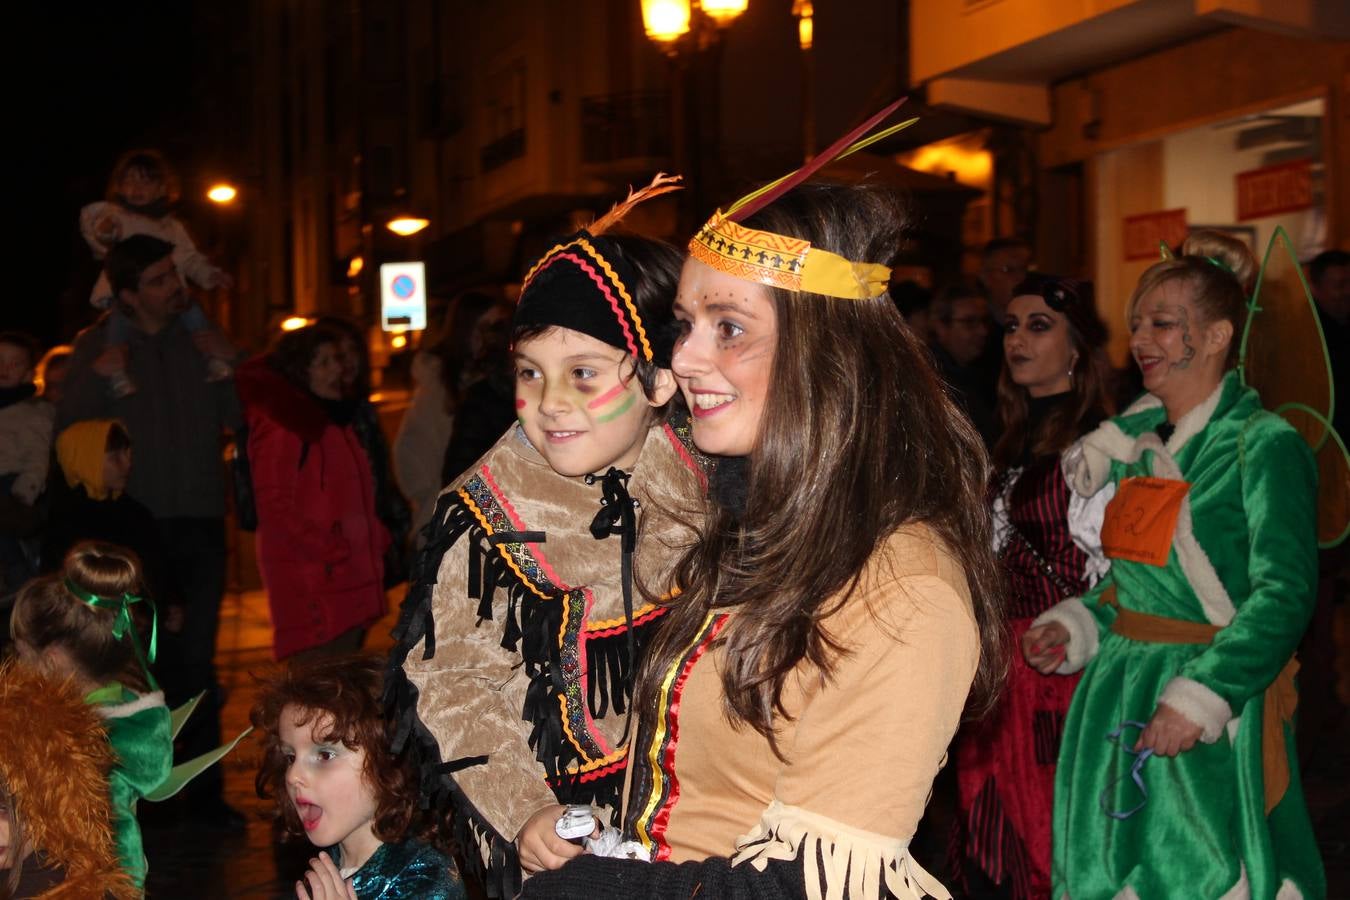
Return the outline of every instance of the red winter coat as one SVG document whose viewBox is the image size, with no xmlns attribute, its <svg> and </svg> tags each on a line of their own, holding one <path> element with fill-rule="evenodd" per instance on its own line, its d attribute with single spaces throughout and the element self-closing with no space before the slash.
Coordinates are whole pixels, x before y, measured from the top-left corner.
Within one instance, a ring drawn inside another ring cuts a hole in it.
<svg viewBox="0 0 1350 900">
<path fill-rule="evenodd" d="M 320 404 L 257 358 L 239 367 L 237 382 L 249 430 L 247 447 L 258 516 L 256 539 L 258 563 L 268 595 L 274 634 L 274 655 L 277 660 L 332 640 L 351 628 L 369 626 L 386 611 L 383 587 L 383 556 L 391 538 L 376 516 L 372 476 L 368 459 L 351 426 L 335 424 Z"/>
</svg>

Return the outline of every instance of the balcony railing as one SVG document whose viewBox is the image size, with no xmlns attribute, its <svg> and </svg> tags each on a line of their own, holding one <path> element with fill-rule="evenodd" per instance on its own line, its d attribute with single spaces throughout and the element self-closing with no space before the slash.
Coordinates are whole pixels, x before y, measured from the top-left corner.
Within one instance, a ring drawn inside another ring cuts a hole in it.
<svg viewBox="0 0 1350 900">
<path fill-rule="evenodd" d="M 603 164 L 638 158 L 658 158 L 671 156 L 670 99 L 668 92 L 629 92 L 584 97 L 581 102 L 582 160 L 583 164 Z"/>
</svg>

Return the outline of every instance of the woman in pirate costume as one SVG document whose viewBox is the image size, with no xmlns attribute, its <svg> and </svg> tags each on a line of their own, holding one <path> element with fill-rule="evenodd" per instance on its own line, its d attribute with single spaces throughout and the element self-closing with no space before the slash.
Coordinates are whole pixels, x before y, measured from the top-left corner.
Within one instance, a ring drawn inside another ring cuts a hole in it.
<svg viewBox="0 0 1350 900">
<path fill-rule="evenodd" d="M 891 257 L 904 219 L 892 194 L 870 188 L 798 185 L 809 169 L 716 215 L 692 241 L 675 309 L 684 329 L 672 365 L 693 415 L 696 446 L 721 457 L 706 525 L 675 571 L 679 589 L 644 663 L 625 817 L 626 833 L 653 861 L 587 855 L 526 881 L 523 897 L 918 898 L 950 895 L 909 856 L 908 846 L 973 685 L 979 708 L 1001 673 L 1001 632 L 985 502 L 987 460 L 980 438 L 944 393 L 923 348 L 886 295 Z M 822 155 L 826 161 L 852 142 L 857 131 Z M 865 130 L 896 108 L 894 104 L 863 125 Z"/>
<path fill-rule="evenodd" d="M 1130 303 L 1131 349 L 1149 393 L 1071 448 L 1064 461 L 1069 484 L 1081 495 L 1110 492 L 1100 536 L 1111 569 L 1092 591 L 1047 610 L 1022 640 L 1029 663 L 1043 672 L 1083 672 L 1065 727 L 1055 788 L 1053 894 L 1081 900 L 1097 898 L 1292 898 L 1325 896 L 1326 885 L 1298 776 L 1291 717 L 1297 702 L 1294 653 L 1313 608 L 1317 570 L 1317 470 L 1301 433 L 1264 405 L 1235 366 L 1245 320 L 1262 317 L 1245 299 L 1255 265 L 1244 245 L 1222 235 L 1201 232 L 1188 239 L 1180 257 L 1157 263 L 1143 275 Z M 1249 364 L 1254 345 L 1241 340 Z"/>
<path fill-rule="evenodd" d="M 1016 640 L 1040 613 L 1064 598 L 1079 596 L 1100 578 L 1106 567 L 1093 526 L 1100 527 L 1101 513 L 1091 500 L 1072 493 L 1061 471 L 1060 453 L 1106 418 L 1110 402 L 1110 367 L 1104 349 L 1107 333 L 1095 309 L 1092 284 L 1033 272 L 1015 288 L 1004 319 L 1004 360 L 998 388 L 1001 435 L 992 452 L 995 471 L 992 504 L 995 545 L 1007 586 L 1009 626 Z M 1007 686 L 993 714 L 961 731 L 953 757 L 958 776 L 960 817 L 954 849 L 968 896 L 1005 896 L 1022 900 L 1049 897 L 1054 774 L 1060 736 L 1077 678 L 1045 679 L 1019 659 L 1012 663 Z"/>
<path fill-rule="evenodd" d="M 679 426 L 663 414 L 676 389 L 668 364 L 676 330 L 670 312 L 682 257 L 673 247 L 650 239 L 604 233 L 635 202 L 675 188 L 661 177 L 586 230 L 561 240 L 527 272 L 514 319 L 517 424 L 441 496 L 399 628 L 389 688 L 410 730 L 433 758 L 427 792 L 451 794 L 465 846 L 476 846 L 489 872 L 489 889 L 513 897 L 521 871 L 557 864 L 582 850 L 551 832 L 566 803 L 617 811 L 626 763 L 625 728 L 637 659 L 663 609 L 646 600 L 642 584 L 660 595 L 676 552 L 693 538 L 677 520 L 695 508 L 702 489 L 700 469 Z M 531 819 L 545 823 L 545 839 L 513 844 L 521 828 Z"/>
</svg>

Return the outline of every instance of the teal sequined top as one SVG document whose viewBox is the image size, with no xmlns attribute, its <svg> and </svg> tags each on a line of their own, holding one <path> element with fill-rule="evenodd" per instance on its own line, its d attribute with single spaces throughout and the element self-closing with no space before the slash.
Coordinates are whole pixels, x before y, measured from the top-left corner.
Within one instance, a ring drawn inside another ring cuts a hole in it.
<svg viewBox="0 0 1350 900">
<path fill-rule="evenodd" d="M 451 859 L 424 843 L 411 839 L 395 844 L 383 843 L 350 879 L 358 900 L 467 900 L 464 886 Z M 327 850 L 336 865 L 341 867 L 340 848 L 334 847 Z"/>
</svg>

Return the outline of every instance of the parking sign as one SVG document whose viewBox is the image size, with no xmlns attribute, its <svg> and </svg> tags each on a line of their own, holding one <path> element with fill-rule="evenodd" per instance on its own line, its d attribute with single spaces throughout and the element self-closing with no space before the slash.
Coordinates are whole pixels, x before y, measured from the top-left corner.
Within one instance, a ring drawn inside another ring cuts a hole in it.
<svg viewBox="0 0 1350 900">
<path fill-rule="evenodd" d="M 380 271 L 382 326 L 385 331 L 423 330 L 426 326 L 425 264 L 421 262 L 382 263 Z"/>
</svg>

